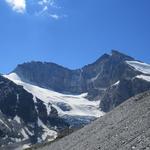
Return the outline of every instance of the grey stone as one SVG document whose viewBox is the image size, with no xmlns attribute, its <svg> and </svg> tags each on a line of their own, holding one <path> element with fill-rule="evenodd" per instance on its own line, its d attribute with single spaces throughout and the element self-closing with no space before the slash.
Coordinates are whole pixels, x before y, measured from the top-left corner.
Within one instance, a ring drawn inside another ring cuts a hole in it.
<svg viewBox="0 0 150 150">
<path fill-rule="evenodd" d="M 74 133 L 48 145 L 47 146 L 38 148 L 41 150 L 130 150 L 134 149 L 139 150 L 147 149 L 148 150 L 150 149 L 150 108 L 150 91 L 144 93 L 131 98 L 119 106 L 115 108 L 104 116 L 100 118 L 94 122 L 78 131 L 74 132 Z"/>
</svg>

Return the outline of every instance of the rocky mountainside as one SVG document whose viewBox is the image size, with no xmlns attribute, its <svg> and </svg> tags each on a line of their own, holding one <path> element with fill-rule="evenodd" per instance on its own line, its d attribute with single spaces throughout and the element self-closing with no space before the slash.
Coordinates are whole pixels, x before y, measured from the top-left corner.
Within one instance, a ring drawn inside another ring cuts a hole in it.
<svg viewBox="0 0 150 150">
<path fill-rule="evenodd" d="M 93 63 L 76 70 L 72 70 L 53 63 L 43 62 L 31 62 L 18 65 L 10 74 L 6 75 L 0 76 L 0 123 L 3 125 L 0 125 L 1 145 L 6 145 L 5 140 L 9 145 L 3 149 L 9 149 L 13 147 L 17 147 L 19 145 L 39 143 L 40 142 L 53 140 L 59 136 L 63 136 L 90 123 L 92 121 L 110 111 L 131 97 L 145 91 L 150 90 L 150 65 L 137 61 L 131 57 L 114 50 L 112 50 L 111 54 L 105 54 Z M 12 128 L 12 125 L 14 130 L 8 130 Z"/>
<path fill-rule="evenodd" d="M 130 97 L 147 90 L 150 89 L 150 84 L 148 80 L 143 81 L 143 78 L 136 78 L 140 75 L 144 75 L 148 73 L 143 71 L 146 65 L 141 66 L 140 62 L 137 61 L 133 58 L 117 51 L 116 50 L 112 50 L 111 54 L 105 54 L 93 63 L 85 66 L 83 68 L 75 70 L 71 70 L 58 65 L 53 63 L 32 62 L 19 65 L 18 64 L 17 68 L 12 72 L 17 74 L 21 79 L 23 81 L 29 83 L 52 90 L 63 93 L 75 94 L 88 93 L 87 98 L 91 100 L 97 100 L 101 101 L 100 107 L 102 111 L 107 112 L 111 110 Z M 149 64 L 148 69 L 150 70 Z M 142 84 L 142 86 L 139 85 Z"/>
<path fill-rule="evenodd" d="M 102 56 L 95 62 L 80 69 L 75 70 L 71 70 L 58 65 L 53 63 L 49 63 L 35 62 L 25 63 L 17 66 L 17 67 L 13 72 L 17 74 L 23 81 L 27 82 L 32 83 L 39 86 L 54 90 L 54 91 L 67 93 L 76 94 L 84 93 L 88 91 L 94 91 L 95 93 L 113 84 L 119 80 L 126 77 L 130 78 L 138 74 L 138 72 L 134 71 L 125 63 L 125 61 L 134 60 L 133 58 L 114 50 L 113 50 L 111 55 L 105 54 Z M 93 94 L 92 98 L 96 98 Z"/>
<path fill-rule="evenodd" d="M 77 129 L 89 123 L 98 117 L 104 114 L 100 111 L 98 107 L 98 103 L 90 101 L 85 98 L 85 94 L 81 95 L 67 95 L 48 90 L 22 81 L 21 82 L 20 78 L 15 74 L 0 76 L 0 143 L 1 149 L 7 150 L 14 149 L 19 147 L 23 148 L 28 147 L 34 144 L 48 141 L 52 141 L 59 137 L 64 136 Z M 7 79 L 10 78 L 11 80 Z"/>
<path fill-rule="evenodd" d="M 41 147 L 38 149 L 43 150 L 61 150 L 59 149 L 66 150 L 149 150 L 150 148 L 150 95 L 150 91 L 144 93 L 131 98 L 122 104 L 94 122 L 78 131 L 62 139 L 44 147 Z"/>
<path fill-rule="evenodd" d="M 63 120 L 69 124 L 69 128 L 77 128 L 83 126 L 83 125 L 88 123 L 92 120 L 104 114 L 100 111 L 99 106 L 99 101 L 91 101 L 86 98 L 87 94 L 75 95 L 71 95 L 60 93 L 44 88 L 34 85 L 30 83 L 27 83 L 21 80 L 21 79 L 16 73 L 12 73 L 8 75 L 5 75 L 5 77 L 17 84 L 23 86 L 24 89 L 32 94 L 35 99 L 36 96 L 36 99 L 40 99 L 44 106 L 46 112 L 51 112 L 51 107 L 49 106 L 52 106 L 55 111 L 60 117 Z"/>
<path fill-rule="evenodd" d="M 100 107 L 103 111 L 108 112 L 129 98 L 142 92 L 146 91 L 150 89 L 150 82 L 146 80 L 133 77 L 135 78 L 127 79 L 122 79 L 115 85 L 111 86 L 105 91 L 104 95 L 101 100 L 100 105 Z"/>
<path fill-rule="evenodd" d="M 48 141 L 54 140 L 57 136 L 57 131 L 59 131 L 61 126 L 61 130 L 69 127 L 69 125 L 62 119 L 58 116 L 58 113 L 56 109 L 50 105 L 50 111 L 48 115 L 47 110 L 45 106 L 41 100 L 35 97 L 24 89 L 23 87 L 15 84 L 11 81 L 1 76 L 0 77 L 0 146 L 6 148 L 5 145 L 10 145 L 10 147 L 15 143 L 15 145 L 17 145 L 16 143 L 21 144 L 33 144 L 47 140 Z"/>
</svg>

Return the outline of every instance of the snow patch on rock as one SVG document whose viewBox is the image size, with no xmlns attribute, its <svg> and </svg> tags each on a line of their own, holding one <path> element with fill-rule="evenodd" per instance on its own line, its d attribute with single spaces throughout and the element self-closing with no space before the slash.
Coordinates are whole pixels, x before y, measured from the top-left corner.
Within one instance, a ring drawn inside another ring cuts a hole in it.
<svg viewBox="0 0 150 150">
<path fill-rule="evenodd" d="M 144 75 L 139 75 L 135 77 L 138 78 L 148 81 L 149 83 L 150 81 L 150 76 Z"/>
<path fill-rule="evenodd" d="M 57 138 L 57 132 L 49 129 L 46 125 L 44 125 L 42 121 L 38 118 L 38 126 L 43 128 L 42 140 L 45 141 L 45 140 L 50 141 L 52 141 Z"/>
<path fill-rule="evenodd" d="M 127 64 L 131 66 L 138 71 L 139 71 L 145 74 L 150 74 L 150 64 L 142 63 L 144 62 L 134 61 L 126 61 Z"/>
</svg>

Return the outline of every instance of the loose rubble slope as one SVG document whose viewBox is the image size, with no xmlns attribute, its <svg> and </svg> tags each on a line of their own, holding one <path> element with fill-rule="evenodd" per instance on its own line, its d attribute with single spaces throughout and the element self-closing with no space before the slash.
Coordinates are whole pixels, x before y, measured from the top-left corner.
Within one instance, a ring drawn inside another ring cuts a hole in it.
<svg viewBox="0 0 150 150">
<path fill-rule="evenodd" d="M 46 146 L 42 148 L 40 146 L 40 150 L 133 150 L 142 150 L 140 149 L 149 150 L 150 148 L 150 91 L 149 91 L 147 92 L 146 92 L 131 98 L 113 110 L 91 124 L 76 132 L 58 141 Z"/>
</svg>

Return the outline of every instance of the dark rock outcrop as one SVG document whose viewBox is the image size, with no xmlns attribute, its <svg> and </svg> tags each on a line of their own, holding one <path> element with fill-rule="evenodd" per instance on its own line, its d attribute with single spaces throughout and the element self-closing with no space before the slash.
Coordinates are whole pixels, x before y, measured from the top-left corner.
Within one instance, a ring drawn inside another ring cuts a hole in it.
<svg viewBox="0 0 150 150">
<path fill-rule="evenodd" d="M 108 112 L 113 109 L 117 106 L 124 102 L 126 100 L 133 96 L 138 95 L 136 94 L 141 93 L 150 89 L 150 82 L 148 82 L 144 80 L 136 78 L 132 79 L 121 79 L 119 83 L 108 88 L 105 93 L 101 101 L 100 106 L 100 107 L 103 111 Z"/>
<path fill-rule="evenodd" d="M 0 76 L 0 109 L 4 115 L 9 116 L 7 117 L 13 118 L 17 115 L 18 116 L 24 120 L 24 122 L 29 123 L 35 122 L 37 119 L 37 114 L 35 110 L 35 107 L 32 94 L 31 94 L 24 90 L 22 86 L 19 86 L 15 84 L 11 81 L 7 79 L 3 78 L 5 77 Z"/>
<path fill-rule="evenodd" d="M 39 118 L 44 122 L 42 123 L 47 124 L 48 117 L 47 110 L 46 106 L 44 104 L 42 100 L 41 102 L 41 100 L 37 98 L 36 101 L 37 101 L 36 105 L 37 109 L 37 111 Z"/>
<path fill-rule="evenodd" d="M 0 121 L 1 125 L 0 128 L 1 134 L 3 137 L 4 138 L 0 138 L 0 145 L 2 146 L 27 140 L 27 139 L 27 135 L 29 139 L 28 140 L 31 140 L 32 136 L 31 138 L 30 133 L 35 134 L 36 134 L 35 128 L 37 125 L 37 120 L 38 116 L 36 111 L 35 109 L 35 105 L 34 103 L 32 94 L 29 93 L 25 90 L 24 90 L 22 86 L 19 86 L 15 84 L 11 81 L 1 76 L 0 77 Z M 4 128 L 5 126 L 5 130 Z"/>
<path fill-rule="evenodd" d="M 80 70 L 73 71 L 58 65 L 57 64 L 44 62 L 45 63 L 39 62 L 33 62 L 35 61 L 28 63 L 21 64 L 23 65 L 18 65 L 16 69 L 13 71 L 16 73 L 20 76 L 22 80 L 26 82 L 30 82 L 42 87 L 44 87 L 55 90 L 55 91 L 62 92 L 81 93 L 82 91 L 81 87 L 80 86 Z"/>
<path fill-rule="evenodd" d="M 11 81 L 7 79 L 2 76 L 0 76 L 0 146 L 4 146 L 9 145 L 9 147 L 14 144 L 16 145 L 22 142 L 29 143 L 37 143 L 39 138 L 40 139 L 42 140 L 43 130 L 43 126 L 42 128 L 38 121 L 40 119 L 44 125 L 48 127 L 49 129 L 57 131 L 58 133 L 62 130 L 68 128 L 69 130 L 69 124 L 64 121 L 64 119 L 60 118 L 56 109 L 50 104 L 51 109 L 50 114 L 47 114 L 47 110 L 45 104 L 40 99 L 36 98 L 35 97 L 33 101 L 33 95 L 29 93 L 21 86 L 17 85 Z M 57 117 L 57 121 L 56 121 L 52 119 L 56 119 Z M 60 131 L 60 127 L 61 125 L 61 129 Z"/>
</svg>

